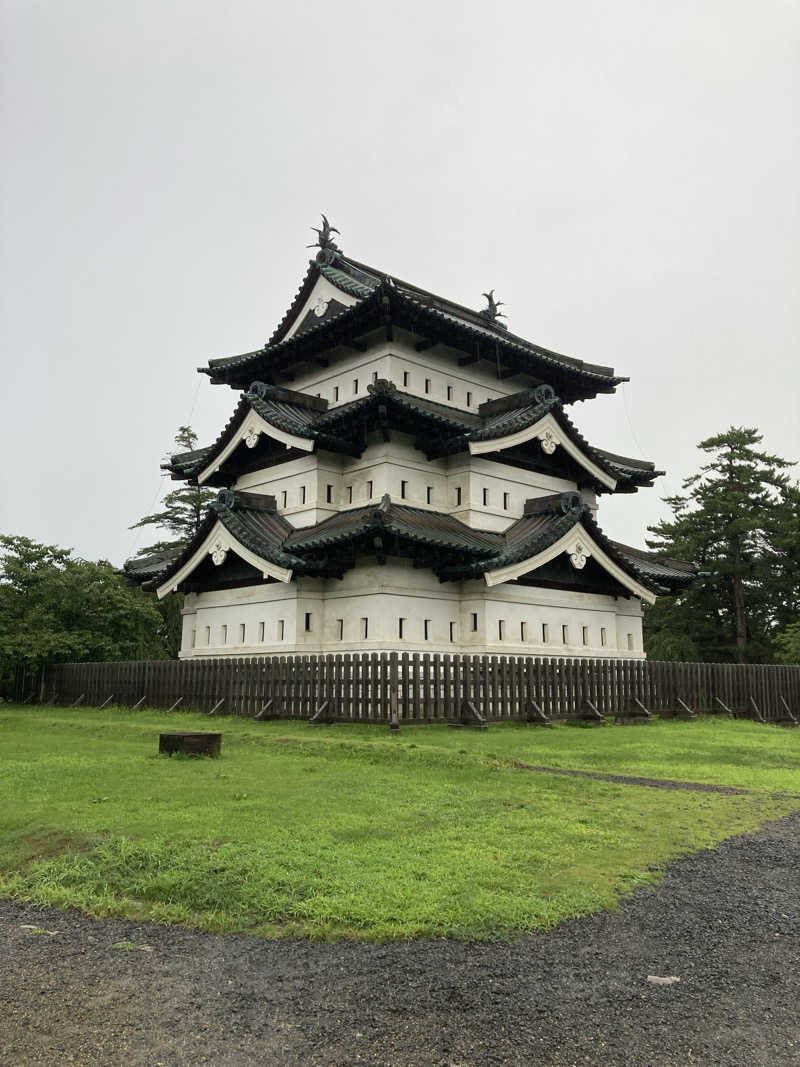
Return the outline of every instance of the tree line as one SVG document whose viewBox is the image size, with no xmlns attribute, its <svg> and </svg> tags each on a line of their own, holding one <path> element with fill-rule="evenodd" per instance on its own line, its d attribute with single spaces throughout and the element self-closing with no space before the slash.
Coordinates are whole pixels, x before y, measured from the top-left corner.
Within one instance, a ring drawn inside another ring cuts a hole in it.
<svg viewBox="0 0 800 1067">
<path fill-rule="evenodd" d="M 645 649 L 651 659 L 716 662 L 800 663 L 800 486 L 788 474 L 794 463 L 760 450 L 762 436 L 755 428 L 731 428 L 698 444 L 705 461 L 683 484 L 683 493 L 664 499 L 671 515 L 649 529 L 648 547 L 664 555 L 697 563 L 699 577 L 678 596 L 660 598 L 644 615 Z M 70 550 L 11 535 L 0 535 L 0 692 L 9 692 L 20 669 L 31 673 L 47 662 L 175 658 L 180 648 L 182 594 L 173 594 L 158 602 L 107 561 L 88 561 L 74 556 Z M 165 494 L 161 510 L 142 518 L 130 528 L 154 528 L 164 533 L 161 539 L 137 551 L 138 560 L 156 552 L 178 550 L 195 536 L 214 491 L 184 485 Z M 190 427 L 183 426 L 174 441 L 182 451 L 193 451 L 198 440 Z"/>
</svg>

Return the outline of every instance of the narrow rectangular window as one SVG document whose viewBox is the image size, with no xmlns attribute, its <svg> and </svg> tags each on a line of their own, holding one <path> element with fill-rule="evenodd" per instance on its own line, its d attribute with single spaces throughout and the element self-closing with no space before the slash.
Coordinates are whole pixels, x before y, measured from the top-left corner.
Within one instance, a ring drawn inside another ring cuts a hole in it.
<svg viewBox="0 0 800 1067">
<path fill-rule="evenodd" d="M 429 486 L 426 489 L 426 500 L 427 504 L 432 504 L 433 498 L 433 487 Z"/>
<path fill-rule="evenodd" d="M 403 387 L 408 387 L 410 378 L 409 372 L 405 371 L 403 373 Z"/>
<path fill-rule="evenodd" d="M 542 643 L 547 645 L 549 636 L 549 628 L 547 623 L 542 623 Z"/>
<path fill-rule="evenodd" d="M 306 486 L 300 486 L 300 503 L 301 505 L 306 503 Z"/>
<path fill-rule="evenodd" d="M 285 509 L 287 505 L 288 495 L 288 494 L 287 490 L 283 490 L 282 493 L 282 505 Z"/>
<path fill-rule="evenodd" d="M 488 506 L 489 502 L 489 493 L 488 488 L 483 488 L 482 493 L 482 502 L 484 506 Z"/>
<path fill-rule="evenodd" d="M 378 373 L 379 372 L 375 371 L 372 374 L 372 379 L 373 383 L 378 381 Z"/>
<path fill-rule="evenodd" d="M 462 487 L 456 487 L 455 490 L 456 506 L 460 506 L 462 502 Z"/>
<path fill-rule="evenodd" d="M 353 393 L 355 396 L 358 392 L 359 384 L 358 379 L 354 379 L 353 382 Z"/>
<path fill-rule="evenodd" d="M 285 637 L 285 620 L 281 619 L 278 620 L 277 635 L 279 641 L 283 641 Z"/>
<path fill-rule="evenodd" d="M 321 398 L 321 393 L 317 393 L 316 396 L 317 398 Z"/>
<path fill-rule="evenodd" d="M 424 388 L 425 394 L 430 394 L 431 390 L 431 379 L 425 379 L 425 386 Z"/>
<path fill-rule="evenodd" d="M 431 624 L 431 619 L 424 619 L 424 640 L 430 640 Z"/>
<path fill-rule="evenodd" d="M 454 621 L 450 621 L 449 626 L 449 638 L 451 643 L 456 642 L 456 624 Z"/>
<path fill-rule="evenodd" d="M 246 634 L 246 625 L 243 623 L 239 623 L 239 641 L 241 644 L 245 644 Z"/>
<path fill-rule="evenodd" d="M 340 618 L 336 620 L 337 639 L 341 641 L 343 638 L 344 620 Z"/>
<path fill-rule="evenodd" d="M 365 641 L 368 637 L 369 622 L 368 618 L 361 618 L 360 622 L 361 624 L 361 639 Z"/>
<path fill-rule="evenodd" d="M 453 385 L 447 385 L 446 390 L 447 401 L 453 401 Z"/>
<path fill-rule="evenodd" d="M 582 628 L 582 642 L 584 646 L 589 646 L 589 627 L 584 625 Z"/>
<path fill-rule="evenodd" d="M 407 490 L 408 482 L 405 480 L 401 480 L 401 491 L 400 493 L 401 499 L 405 499 L 407 495 Z"/>
<path fill-rule="evenodd" d="M 338 401 L 339 399 L 339 387 L 334 385 L 333 390 L 333 398 L 334 402 Z"/>
<path fill-rule="evenodd" d="M 196 628 L 192 629 L 191 647 L 194 648 L 196 647 L 196 642 L 197 632 Z"/>
<path fill-rule="evenodd" d="M 406 619 L 404 618 L 398 618 L 398 635 L 399 639 L 403 639 L 404 635 Z"/>
<path fill-rule="evenodd" d="M 221 644 L 227 644 L 227 634 L 228 628 L 226 624 L 221 625 Z"/>
<path fill-rule="evenodd" d="M 471 391 L 467 391 L 466 396 L 466 403 L 467 407 L 471 407 L 472 405 L 472 393 Z"/>
<path fill-rule="evenodd" d="M 258 625 L 258 639 L 260 643 L 263 643 L 265 638 L 265 622 L 261 621 Z"/>
<path fill-rule="evenodd" d="M 627 637 L 627 646 L 628 650 L 633 650 L 634 647 L 633 634 L 628 632 Z"/>
<path fill-rule="evenodd" d="M 508 510 L 510 505 L 510 494 L 507 492 L 503 492 L 503 506 L 504 510 Z"/>
<path fill-rule="evenodd" d="M 210 645 L 211 641 L 211 627 L 206 625 L 205 629 L 206 645 Z"/>
<path fill-rule="evenodd" d="M 366 491 L 367 499 L 372 499 L 373 495 L 373 480 L 368 480 L 366 484 Z"/>
<path fill-rule="evenodd" d="M 333 490 L 334 488 L 332 484 L 326 484 L 326 503 L 333 503 Z"/>
<path fill-rule="evenodd" d="M 306 611 L 304 618 L 304 626 L 305 632 L 311 632 L 312 628 L 312 613 Z"/>
<path fill-rule="evenodd" d="M 607 632 L 605 627 L 601 627 L 600 633 L 601 637 L 601 647 L 605 647 L 607 643 Z"/>
<path fill-rule="evenodd" d="M 504 641 L 505 625 L 505 620 L 498 620 L 498 641 Z"/>
<path fill-rule="evenodd" d="M 353 499 L 353 486 L 347 486 L 345 492 L 346 490 L 347 503 L 352 503 Z"/>
<path fill-rule="evenodd" d="M 568 627 L 566 624 L 562 624 L 562 642 L 565 646 L 569 644 L 569 640 Z"/>
<path fill-rule="evenodd" d="M 478 628 L 478 614 L 473 612 L 471 615 L 471 626 L 472 632 L 477 632 Z"/>
<path fill-rule="evenodd" d="M 524 621 L 520 621 L 520 639 L 521 643 L 525 643 L 527 640 L 527 623 Z"/>
</svg>

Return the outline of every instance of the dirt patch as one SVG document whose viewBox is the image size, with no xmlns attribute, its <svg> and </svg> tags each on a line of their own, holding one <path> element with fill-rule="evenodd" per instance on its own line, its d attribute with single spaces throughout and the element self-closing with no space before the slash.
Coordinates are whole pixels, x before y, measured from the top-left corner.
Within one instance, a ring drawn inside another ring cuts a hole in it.
<svg viewBox="0 0 800 1067">
<path fill-rule="evenodd" d="M 90 852 L 103 838 L 102 834 L 89 834 L 77 832 L 67 832 L 60 830 L 41 830 L 26 834 L 20 841 L 21 862 L 26 865 L 41 860 L 50 859 L 66 852 L 79 853 Z"/>
<path fill-rule="evenodd" d="M 800 813 L 672 864 L 658 889 L 639 890 L 618 910 L 564 923 L 553 931 L 508 944 L 476 944 L 430 940 L 383 944 L 268 941 L 246 936 L 210 936 L 175 927 L 89 919 L 78 914 L 0 902 L 0 1064 L 18 1067 L 36 1064 L 126 1065 L 256 1065 L 350 1067 L 354 1064 L 418 1067 L 483 1067 L 489 1065 L 680 1067 L 690 1065 L 794 1067 L 800 1058 L 796 1005 L 800 1000 Z M 652 977 L 680 978 L 666 984 L 647 980 Z"/>
<path fill-rule="evenodd" d="M 682 790 L 717 793 L 729 795 L 753 795 L 754 791 L 744 788 L 723 786 L 714 784 L 674 780 L 624 776 L 609 773 L 551 767 L 542 765 L 530 765 L 514 761 L 513 766 L 519 769 L 536 772 L 587 778 L 615 783 L 671 790 Z"/>
</svg>

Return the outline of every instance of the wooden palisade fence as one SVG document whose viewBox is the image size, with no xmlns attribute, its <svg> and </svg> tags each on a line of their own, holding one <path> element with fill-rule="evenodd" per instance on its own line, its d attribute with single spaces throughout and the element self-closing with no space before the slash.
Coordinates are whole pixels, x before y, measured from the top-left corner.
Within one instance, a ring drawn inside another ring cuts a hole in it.
<svg viewBox="0 0 800 1067">
<path fill-rule="evenodd" d="M 589 701 L 603 715 L 623 715 L 641 705 L 656 715 L 681 711 L 681 701 L 695 712 L 724 713 L 777 721 L 800 717 L 800 666 L 746 665 L 662 662 L 638 660 L 450 655 L 391 652 L 342 655 L 57 664 L 46 668 L 29 698 L 41 703 L 190 709 L 245 716 L 332 721 L 423 723 L 457 721 L 467 700 L 486 721 L 527 721 L 534 706 L 552 720 L 571 718 Z"/>
</svg>

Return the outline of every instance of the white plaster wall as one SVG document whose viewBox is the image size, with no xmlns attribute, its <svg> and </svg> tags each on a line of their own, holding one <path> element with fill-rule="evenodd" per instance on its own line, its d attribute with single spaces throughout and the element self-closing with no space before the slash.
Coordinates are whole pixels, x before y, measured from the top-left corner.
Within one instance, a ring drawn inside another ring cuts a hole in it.
<svg viewBox="0 0 800 1067">
<path fill-rule="evenodd" d="M 187 595 L 184 608 L 184 640 L 181 657 L 381 651 L 412 651 L 643 658 L 640 605 L 635 599 L 536 588 L 509 583 L 489 589 L 484 582 L 440 583 L 431 572 L 414 568 L 410 560 L 392 559 L 383 567 L 372 559 L 364 559 L 340 581 L 303 579 L 289 584 L 271 583 L 239 589 Z M 542 624 L 549 628 L 546 642 L 542 635 Z M 567 643 L 563 639 L 562 626 L 567 626 Z M 399 619 L 405 620 L 401 639 Z M 587 627 L 587 644 L 583 639 L 583 627 Z M 306 612 L 311 616 L 306 631 Z M 242 642 L 240 626 L 246 627 Z M 633 647 L 628 649 L 628 633 Z"/>
<path fill-rule="evenodd" d="M 362 354 L 338 348 L 326 354 L 332 366 L 298 374 L 289 384 L 293 389 L 321 396 L 334 407 L 367 394 L 367 387 L 377 377 L 393 382 L 400 390 L 453 407 L 476 412 L 480 403 L 518 392 L 531 384 L 532 379 L 525 374 L 498 380 L 495 368 L 485 361 L 460 367 L 458 361 L 465 353 L 442 345 L 436 345 L 422 352 L 416 352 L 414 339 L 398 330 L 393 341 L 378 341 Z"/>
<path fill-rule="evenodd" d="M 235 484 L 237 489 L 274 495 L 280 512 L 297 528 L 310 526 L 339 511 L 379 501 L 386 492 L 394 502 L 451 514 L 470 527 L 501 532 L 522 515 L 526 499 L 576 489 L 576 483 L 466 454 L 427 461 L 409 436 L 393 432 L 391 442 L 379 441 L 376 434 L 360 459 L 321 451 L 240 477 Z M 461 503 L 457 504 L 457 491 L 461 488 Z M 331 488 L 331 502 L 327 500 L 329 484 Z M 488 503 L 483 505 L 485 489 Z M 428 503 L 428 488 L 433 492 Z M 301 502 L 305 488 L 305 503 Z"/>
</svg>

